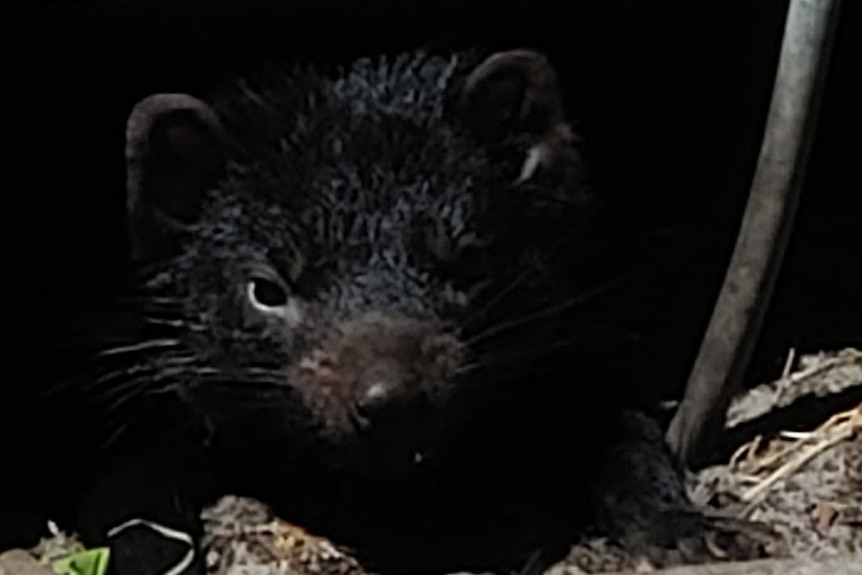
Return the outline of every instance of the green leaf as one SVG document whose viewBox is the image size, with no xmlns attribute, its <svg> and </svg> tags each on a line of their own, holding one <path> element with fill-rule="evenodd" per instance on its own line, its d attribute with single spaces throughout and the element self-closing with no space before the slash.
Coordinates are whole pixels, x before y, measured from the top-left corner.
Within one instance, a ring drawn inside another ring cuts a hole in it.
<svg viewBox="0 0 862 575">
<path fill-rule="evenodd" d="M 105 575 L 109 558 L 110 552 L 109 548 L 97 548 L 77 553 L 56 561 L 52 565 L 54 571 L 59 575 Z"/>
</svg>

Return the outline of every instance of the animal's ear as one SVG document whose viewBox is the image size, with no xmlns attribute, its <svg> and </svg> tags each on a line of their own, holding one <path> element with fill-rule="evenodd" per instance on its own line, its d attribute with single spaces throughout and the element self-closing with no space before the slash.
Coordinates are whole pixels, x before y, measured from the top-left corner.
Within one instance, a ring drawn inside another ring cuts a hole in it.
<svg viewBox="0 0 862 575">
<path fill-rule="evenodd" d="M 180 234 L 199 218 L 204 193 L 221 174 L 225 165 L 223 129 L 214 111 L 201 100 L 185 94 L 156 94 L 143 99 L 134 108 L 127 121 L 126 139 L 127 207 L 132 254 L 134 260 L 149 260 L 167 255 L 172 249 Z"/>
<path fill-rule="evenodd" d="M 463 81 L 456 99 L 461 118 L 482 138 L 499 142 L 510 136 L 525 137 L 531 147 L 523 168 L 521 179 L 529 178 L 538 165 L 549 162 L 558 150 L 565 148 L 574 139 L 565 119 L 565 113 L 556 71 L 546 56 L 534 50 L 521 49 L 494 53 L 476 66 Z"/>
<path fill-rule="evenodd" d="M 544 55 L 532 50 L 513 50 L 493 53 L 471 71 L 462 85 L 460 97 L 460 107 L 465 119 L 488 136 L 502 135 L 507 132 L 516 131 L 539 135 L 564 121 L 564 112 L 555 69 Z"/>
</svg>

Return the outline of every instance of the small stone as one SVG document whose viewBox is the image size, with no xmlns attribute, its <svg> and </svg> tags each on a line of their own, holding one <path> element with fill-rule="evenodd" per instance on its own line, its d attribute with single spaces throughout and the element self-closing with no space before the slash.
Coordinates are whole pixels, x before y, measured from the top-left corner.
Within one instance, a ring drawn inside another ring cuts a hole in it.
<svg viewBox="0 0 862 575">
<path fill-rule="evenodd" d="M 42 565 L 28 552 L 20 549 L 13 549 L 0 554 L 0 575 L 54 575 L 53 571 L 46 566 Z"/>
</svg>

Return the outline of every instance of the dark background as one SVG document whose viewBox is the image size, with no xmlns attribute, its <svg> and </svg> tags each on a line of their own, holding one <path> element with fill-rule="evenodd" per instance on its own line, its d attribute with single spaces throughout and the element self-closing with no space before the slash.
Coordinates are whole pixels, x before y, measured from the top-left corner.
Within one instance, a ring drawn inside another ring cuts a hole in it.
<svg viewBox="0 0 862 575">
<path fill-rule="evenodd" d="M 664 1 L 514 2 L 507 9 L 494 2 L 339 2 L 324 0 L 308 3 L 159 1 L 0 2 L 3 121 L 2 175 L 5 316 L 12 370 L 3 391 L 8 406 L 39 379 L 32 366 L 52 360 L 39 350 L 40 343 L 62 331 L 82 302 L 96 297 L 117 276 L 125 257 L 123 148 L 126 116 L 136 101 L 155 91 L 183 91 L 203 95 L 213 83 L 264 58 L 303 57 L 331 60 L 373 51 L 409 48 L 428 40 L 455 45 L 529 46 L 547 51 L 557 65 L 590 148 L 596 185 L 610 193 L 630 195 L 632 211 L 657 222 L 704 221 L 702 270 L 712 291 L 679 283 L 677 298 L 701 298 L 705 324 L 730 251 L 757 157 L 784 23 L 787 0 L 700 2 Z M 813 349 L 847 344 L 862 337 L 859 272 L 862 249 L 862 190 L 859 185 L 860 86 L 860 3 L 844 2 L 821 118 L 796 229 L 757 360 L 757 378 L 776 370 L 790 345 Z"/>
</svg>

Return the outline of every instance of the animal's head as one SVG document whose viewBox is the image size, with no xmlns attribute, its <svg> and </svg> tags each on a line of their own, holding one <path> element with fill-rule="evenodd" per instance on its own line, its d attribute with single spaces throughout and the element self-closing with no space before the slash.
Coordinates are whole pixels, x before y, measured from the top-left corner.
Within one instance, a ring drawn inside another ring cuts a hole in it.
<svg viewBox="0 0 862 575">
<path fill-rule="evenodd" d="M 404 471 L 432 447 L 437 428 L 446 422 L 440 411 L 455 391 L 475 381 L 489 382 L 517 368 L 517 358 L 507 356 L 518 341 L 535 345 L 554 336 L 527 317 L 564 292 L 553 271 L 559 240 L 576 230 L 587 199 L 579 156 L 565 118 L 555 72 L 544 56 L 527 50 L 498 53 L 464 70 L 461 60 L 412 55 L 379 62 L 364 60 L 334 78 L 299 71 L 268 77 L 262 85 L 241 81 L 209 104 L 188 95 L 158 94 L 140 101 L 129 118 L 127 136 L 128 208 L 133 256 L 151 271 L 146 282 L 154 300 L 171 304 L 177 347 L 160 352 L 168 385 L 204 413 L 216 430 L 238 420 L 296 441 L 311 437 L 330 463 L 377 473 Z"/>
</svg>

